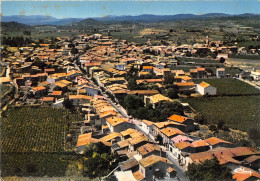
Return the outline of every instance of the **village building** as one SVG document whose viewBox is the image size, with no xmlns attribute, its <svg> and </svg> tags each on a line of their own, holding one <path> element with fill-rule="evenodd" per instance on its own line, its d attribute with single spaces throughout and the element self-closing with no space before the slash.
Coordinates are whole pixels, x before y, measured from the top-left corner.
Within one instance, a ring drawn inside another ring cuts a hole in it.
<svg viewBox="0 0 260 181">
<path fill-rule="evenodd" d="M 200 93 L 202 95 L 216 95 L 217 93 L 217 89 L 211 85 L 203 81 L 204 82 L 202 82 L 199 84 L 197 84 L 197 89 L 198 93 Z"/>
</svg>

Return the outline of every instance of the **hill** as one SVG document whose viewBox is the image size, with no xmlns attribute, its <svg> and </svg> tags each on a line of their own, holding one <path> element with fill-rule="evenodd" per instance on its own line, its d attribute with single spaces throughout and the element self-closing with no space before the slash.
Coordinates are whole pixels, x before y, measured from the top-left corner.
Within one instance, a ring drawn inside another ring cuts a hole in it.
<svg viewBox="0 0 260 181">
<path fill-rule="evenodd" d="M 2 22 L 16 22 L 29 25 L 63 25 L 70 24 L 70 23 L 78 21 L 83 20 L 83 18 L 70 18 L 58 19 L 51 16 L 36 15 L 24 16 L 15 15 L 11 16 L 2 16 Z"/>
<path fill-rule="evenodd" d="M 1 22 L 1 27 L 3 28 L 10 29 L 14 29 L 12 30 L 17 29 L 30 29 L 34 28 L 30 26 L 25 24 L 14 22 Z"/>
<path fill-rule="evenodd" d="M 77 26 L 88 26 L 99 25 L 103 24 L 103 23 L 97 20 L 90 18 L 74 23 L 72 23 L 72 25 Z"/>
<path fill-rule="evenodd" d="M 153 22 L 172 21 L 182 20 L 195 19 L 201 19 L 224 18 L 248 18 L 255 17 L 259 18 L 259 15 L 255 14 L 249 14 L 249 13 L 237 15 L 232 15 L 221 13 L 208 13 L 200 15 L 188 14 L 165 15 L 144 14 L 142 15 L 133 16 L 129 15 L 119 16 L 115 16 L 111 15 L 103 17 L 83 18 L 67 18 L 59 19 L 49 16 L 38 15 L 24 16 L 15 15 L 13 16 L 2 16 L 2 22 L 13 22 L 13 21 L 24 24 L 31 25 L 95 25 L 100 24 L 103 22 L 109 23 L 128 22 L 145 22 L 149 23 Z"/>
</svg>

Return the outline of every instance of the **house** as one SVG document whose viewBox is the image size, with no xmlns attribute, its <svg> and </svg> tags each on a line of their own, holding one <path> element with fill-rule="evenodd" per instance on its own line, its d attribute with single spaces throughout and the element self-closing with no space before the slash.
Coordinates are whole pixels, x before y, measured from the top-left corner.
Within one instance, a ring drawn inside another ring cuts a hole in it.
<svg viewBox="0 0 260 181">
<path fill-rule="evenodd" d="M 170 167 L 166 169 L 166 175 L 168 178 L 172 178 L 176 177 L 177 172 L 174 168 Z"/>
<path fill-rule="evenodd" d="M 157 94 L 159 94 L 159 91 L 157 90 L 131 90 L 126 92 L 128 96 L 129 95 L 136 95 L 143 98 L 145 96 L 151 96 Z"/>
<path fill-rule="evenodd" d="M 123 131 L 129 128 L 134 128 L 134 125 L 128 121 L 128 119 L 121 117 L 117 117 L 113 116 L 115 117 L 110 117 L 106 119 L 106 122 L 111 132 L 118 132 L 118 133 Z"/>
<path fill-rule="evenodd" d="M 179 83 L 173 83 L 178 86 L 178 90 L 181 91 L 191 91 L 189 90 L 193 91 L 194 90 L 196 85 L 195 86 L 194 82 L 183 82 Z"/>
<path fill-rule="evenodd" d="M 156 68 L 160 69 L 164 69 L 166 65 L 165 63 L 158 63 L 157 65 L 156 63 Z"/>
<path fill-rule="evenodd" d="M 101 121 L 101 124 L 104 125 L 106 124 L 106 119 L 110 117 L 116 116 L 117 112 L 113 110 L 109 110 L 104 112 L 103 112 L 99 114 L 99 117 Z"/>
<path fill-rule="evenodd" d="M 119 63 L 115 65 L 115 68 L 118 70 L 125 70 L 126 66 L 126 64 L 124 63 Z"/>
<path fill-rule="evenodd" d="M 50 91 L 55 91 L 53 90 L 58 91 L 66 92 L 68 90 L 68 86 L 65 84 L 59 81 L 60 82 L 57 82 L 53 83 L 50 87 Z"/>
<path fill-rule="evenodd" d="M 196 154 L 197 153 L 200 152 L 204 152 L 210 149 L 210 145 L 204 140 L 199 140 L 195 141 L 191 143 L 192 145 L 195 149 Z"/>
<path fill-rule="evenodd" d="M 111 150 L 114 154 L 116 152 L 114 151 L 127 150 L 129 146 L 129 143 L 130 145 L 128 138 L 127 140 L 123 140 L 115 143 L 111 146 Z"/>
<path fill-rule="evenodd" d="M 47 89 L 46 88 L 42 86 L 37 86 L 39 87 L 34 87 L 32 88 L 32 92 L 34 96 L 39 97 L 47 94 Z"/>
<path fill-rule="evenodd" d="M 213 149 L 219 147 L 223 147 L 228 148 L 233 147 L 233 144 L 224 140 L 214 137 L 210 137 L 210 138 L 204 140 L 210 145 L 210 149 Z"/>
<path fill-rule="evenodd" d="M 51 95 L 56 98 L 58 99 L 62 97 L 62 91 L 53 91 Z"/>
<path fill-rule="evenodd" d="M 253 78 L 253 79 L 258 81 L 259 79 L 260 81 L 260 71 L 258 70 L 253 70 L 252 72 L 251 70 L 251 75 Z"/>
<path fill-rule="evenodd" d="M 190 119 L 190 118 L 174 114 L 173 116 L 172 114 L 172 116 L 168 118 L 168 120 L 178 123 L 186 125 L 186 131 L 193 131 L 195 129 L 194 120 Z"/>
<path fill-rule="evenodd" d="M 53 97 L 44 97 L 42 100 L 43 103 L 51 105 L 52 104 L 55 102 L 55 98 Z"/>
<path fill-rule="evenodd" d="M 136 151 L 137 148 L 141 146 L 147 144 L 145 143 L 151 142 L 149 138 L 145 135 L 139 132 L 137 133 L 132 134 L 134 135 L 130 135 L 133 137 L 129 139 L 129 148 L 128 148 L 130 152 L 132 152 Z"/>
<path fill-rule="evenodd" d="M 183 135 L 180 135 L 176 136 L 171 139 L 172 143 L 173 143 L 176 144 L 174 143 L 185 142 L 189 142 L 190 143 L 194 141 L 194 140 L 187 136 Z"/>
<path fill-rule="evenodd" d="M 219 53 L 216 58 L 217 59 L 219 60 L 221 58 L 228 59 L 228 54 L 223 53 Z"/>
<path fill-rule="evenodd" d="M 92 138 L 92 132 L 88 133 L 79 135 L 77 142 L 77 143 L 76 147 L 79 153 L 83 153 L 85 146 L 90 143 L 95 143 L 100 142 L 96 139 Z"/>
<path fill-rule="evenodd" d="M 134 158 L 130 159 L 129 159 L 125 161 L 120 163 L 119 166 L 121 171 L 125 171 L 132 170 L 130 171 L 135 172 L 139 170 L 139 165 L 138 161 Z"/>
<path fill-rule="evenodd" d="M 173 167 L 173 165 L 168 159 L 155 155 L 151 155 L 147 157 L 141 160 L 140 159 L 139 166 L 139 170 L 144 177 L 146 181 L 153 181 L 154 179 L 154 175 L 156 172 L 160 172 L 161 173 L 165 176 L 166 176 L 166 169 L 170 168 L 168 167 Z"/>
<path fill-rule="evenodd" d="M 232 178 L 237 181 L 247 181 L 260 180 L 260 173 L 257 172 L 248 168 L 242 167 L 242 166 L 240 167 L 234 171 L 233 176 Z"/>
<path fill-rule="evenodd" d="M 178 129 L 176 128 L 166 127 L 168 128 L 161 129 L 159 133 L 162 137 L 163 139 L 163 143 L 167 145 L 170 143 L 171 138 L 172 138 L 178 135 L 183 135 L 184 133 Z"/>
<path fill-rule="evenodd" d="M 173 154 L 176 159 L 178 159 L 179 163 L 183 163 L 184 161 L 184 164 L 186 160 L 185 159 L 185 155 L 182 154 L 185 153 L 195 153 L 195 149 L 191 143 L 187 142 L 180 142 L 178 143 L 172 143 L 169 145 L 169 149 L 172 154 Z"/>
<path fill-rule="evenodd" d="M 225 68 L 217 68 L 216 70 L 216 74 L 217 78 L 225 78 L 226 74 L 225 73 Z"/>
<path fill-rule="evenodd" d="M 77 106 L 85 104 L 89 104 L 92 99 L 92 97 L 84 95 L 69 95 L 69 99 L 71 102 L 73 106 Z"/>
<path fill-rule="evenodd" d="M 155 144 L 147 143 L 145 145 L 141 146 L 138 148 L 137 149 L 137 159 L 138 161 L 151 155 L 152 155 L 162 156 L 162 150 L 160 146 Z"/>
<path fill-rule="evenodd" d="M 122 140 L 122 137 L 120 133 L 115 132 L 111 132 L 111 133 L 99 139 L 104 142 L 108 142 L 113 144 Z"/>
<path fill-rule="evenodd" d="M 187 82 L 191 82 L 192 79 L 188 76 L 175 76 L 174 78 L 176 82 L 180 82 L 184 83 Z"/>
<path fill-rule="evenodd" d="M 134 134 L 140 132 L 137 130 L 132 128 L 128 128 L 128 129 L 119 133 L 122 135 L 123 139 L 125 139 L 132 138 L 132 137 Z"/>
<path fill-rule="evenodd" d="M 164 122 L 157 122 L 153 124 L 152 131 L 152 135 L 154 136 L 158 136 L 156 135 L 160 134 L 161 130 L 165 128 L 176 128 L 182 131 L 186 131 L 186 129 L 187 129 L 185 124 L 183 124 L 171 121 L 166 121 Z"/>
<path fill-rule="evenodd" d="M 83 86 L 80 90 L 79 88 L 79 92 L 81 90 L 85 90 L 84 93 L 85 94 L 89 96 L 94 96 L 99 94 L 99 90 L 98 89 L 91 86 Z"/>
<path fill-rule="evenodd" d="M 144 99 L 145 105 L 152 104 L 154 109 L 155 109 L 157 105 L 161 102 L 167 101 L 171 101 L 171 99 L 162 95 L 163 94 L 155 94 L 157 95 L 149 96 L 144 96 Z"/>
<path fill-rule="evenodd" d="M 211 85 L 203 81 L 204 82 L 202 82 L 199 84 L 197 84 L 197 91 L 202 95 L 216 95 L 217 93 L 217 89 Z"/>
<path fill-rule="evenodd" d="M 141 71 L 146 72 L 151 72 L 153 70 L 153 66 L 143 66 L 143 70 Z"/>
<path fill-rule="evenodd" d="M 11 81 L 12 80 L 8 77 L 0 77 L 0 83 L 3 84 L 9 84 Z"/>
<path fill-rule="evenodd" d="M 145 133 L 150 133 L 150 135 L 153 131 L 153 124 L 155 123 L 147 120 L 142 120 L 142 128 L 147 132 Z"/>
<path fill-rule="evenodd" d="M 253 155 L 249 157 L 245 159 L 244 159 L 246 163 L 245 164 L 246 166 L 251 168 L 255 170 L 258 170 L 260 167 L 260 156 L 256 155 Z"/>
<path fill-rule="evenodd" d="M 230 148 L 226 148 L 218 147 L 220 148 L 211 149 L 207 151 L 198 153 L 189 154 L 189 155 L 186 159 L 186 166 L 188 166 L 188 164 L 194 163 L 196 164 L 201 163 L 208 159 L 212 159 L 215 157 L 218 159 L 221 165 L 224 165 L 231 169 L 231 171 L 233 171 L 240 167 L 243 162 L 245 162 L 245 159 L 251 156 L 255 155 L 259 155 L 260 153 L 256 150 L 252 148 L 248 147 L 240 147 Z"/>
<path fill-rule="evenodd" d="M 118 181 L 136 181 L 136 180 L 132 172 L 133 171 L 128 170 L 130 171 L 116 171 L 114 172 L 114 176 L 117 178 L 114 178 Z"/>
</svg>

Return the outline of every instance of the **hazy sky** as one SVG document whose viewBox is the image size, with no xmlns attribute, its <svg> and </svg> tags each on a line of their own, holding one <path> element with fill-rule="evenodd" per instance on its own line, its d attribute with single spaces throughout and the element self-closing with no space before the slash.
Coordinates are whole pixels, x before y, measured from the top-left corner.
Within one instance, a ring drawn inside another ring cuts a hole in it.
<svg viewBox="0 0 260 181">
<path fill-rule="evenodd" d="M 41 15 L 52 16 L 58 18 L 76 17 L 76 18 L 99 17 L 110 15 L 134 15 L 149 14 L 164 15 L 185 14 L 189 13 L 193 14 L 216 13 L 238 14 L 247 13 L 253 13 L 260 14 L 260 0 L 190 0 L 177 0 L 167 1 L 163 0 L 151 1 L 146 0 L 140 1 L 132 0 L 122 1 L 113 1 L 109 0 L 105 1 L 97 1 L 93 0 L 89 1 L 65 1 L 1 1 L 2 8 L 1 6 L 2 11 L 1 12 L 3 16 L 18 15 Z"/>
</svg>

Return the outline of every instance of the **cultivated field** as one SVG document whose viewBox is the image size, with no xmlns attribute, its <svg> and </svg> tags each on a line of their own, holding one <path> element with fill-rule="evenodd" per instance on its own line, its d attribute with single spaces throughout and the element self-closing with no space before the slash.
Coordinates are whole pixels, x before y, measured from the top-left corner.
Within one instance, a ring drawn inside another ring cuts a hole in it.
<svg viewBox="0 0 260 181">
<path fill-rule="evenodd" d="M 197 112 L 201 112 L 209 123 L 218 123 L 218 121 L 223 120 L 231 128 L 240 130 L 247 131 L 251 128 L 259 128 L 260 124 L 259 119 L 260 121 L 260 96 L 234 96 L 230 97 L 226 96 L 224 97 L 190 98 L 184 99 L 183 102 L 188 102 Z"/>
<path fill-rule="evenodd" d="M 7 109 L 6 116 L 2 119 L 1 136 L 1 140 L 2 152 L 64 152 L 65 136 L 67 130 L 69 125 L 72 121 L 76 121 L 80 119 L 79 115 L 70 114 L 69 110 L 63 109 L 55 109 L 50 107 L 42 108 L 38 108 L 22 107 L 24 108 L 12 109 Z"/>
<path fill-rule="evenodd" d="M 68 166 L 71 162 L 74 162 L 78 159 L 77 156 L 65 149 L 65 142 L 66 134 L 72 122 L 76 122 L 82 120 L 81 115 L 71 113 L 65 109 L 57 109 L 49 107 L 39 108 L 21 107 L 23 108 L 11 108 L 6 111 L 2 120 L 1 131 L 1 158 L 2 176 L 64 176 Z"/>
</svg>

